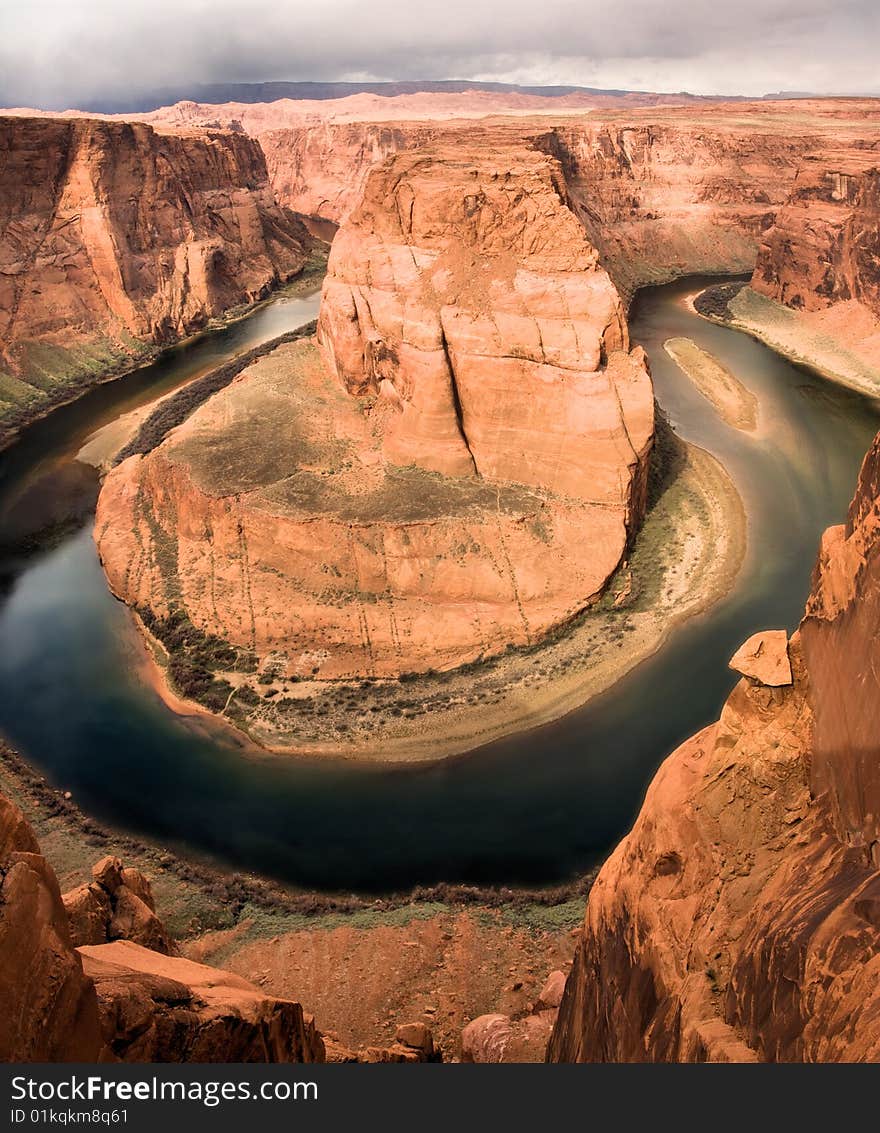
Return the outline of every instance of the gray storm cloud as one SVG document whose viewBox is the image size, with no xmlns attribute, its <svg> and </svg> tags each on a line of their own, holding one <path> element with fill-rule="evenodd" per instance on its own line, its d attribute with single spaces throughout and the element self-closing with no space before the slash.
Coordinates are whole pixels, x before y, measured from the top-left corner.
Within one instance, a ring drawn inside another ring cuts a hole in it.
<svg viewBox="0 0 880 1133">
<path fill-rule="evenodd" d="M 880 19 L 878 0 L 740 0 L 739 4 L 714 0 L 488 0 L 374 0 L 370 3 L 347 0 L 67 0 L 0 0 L 0 105 L 33 105 L 55 108 L 122 99 L 154 91 L 204 83 L 282 80 L 476 78 L 539 84 L 562 84 L 727 94 L 757 94 L 780 90 L 808 90 L 823 93 L 880 93 L 876 56 Z"/>
</svg>

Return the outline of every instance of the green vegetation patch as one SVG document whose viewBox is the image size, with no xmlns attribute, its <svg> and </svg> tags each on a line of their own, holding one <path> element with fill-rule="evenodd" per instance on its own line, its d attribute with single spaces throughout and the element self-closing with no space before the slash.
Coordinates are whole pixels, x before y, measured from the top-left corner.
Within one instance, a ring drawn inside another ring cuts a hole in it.
<svg viewBox="0 0 880 1133">
<path fill-rule="evenodd" d="M 169 655 L 169 675 L 175 689 L 188 698 L 194 700 L 215 712 L 223 712 L 234 688 L 230 682 L 215 675 L 218 671 L 251 673 L 256 671 L 257 659 L 253 652 L 233 645 L 221 637 L 206 633 L 194 625 L 183 610 L 175 607 L 165 618 L 146 607 L 137 607 L 136 612 L 147 629 L 165 648 Z"/>
</svg>

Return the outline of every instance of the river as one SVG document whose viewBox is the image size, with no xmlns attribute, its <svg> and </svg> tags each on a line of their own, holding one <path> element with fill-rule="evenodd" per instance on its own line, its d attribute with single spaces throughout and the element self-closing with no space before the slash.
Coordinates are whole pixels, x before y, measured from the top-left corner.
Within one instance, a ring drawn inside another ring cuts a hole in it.
<svg viewBox="0 0 880 1133">
<path fill-rule="evenodd" d="M 126 609 L 109 595 L 90 535 L 98 475 L 74 458 L 85 439 L 99 427 L 247 349 L 315 317 L 318 298 L 280 298 L 233 326 L 176 349 L 150 366 L 91 392 L 31 427 L 0 459 L 0 730 L 30 761 L 95 817 L 169 846 L 305 887 L 334 891 L 390 892 L 439 881 L 531 886 L 569 879 L 601 859 L 630 825 L 656 766 L 681 741 L 715 718 L 735 679 L 726 662 L 739 644 L 758 628 L 795 627 L 802 612 L 821 531 L 844 517 L 862 457 L 880 424 L 880 406 L 786 362 L 739 331 L 708 323 L 689 311 L 681 299 L 710 280 L 687 280 L 642 292 L 632 310 L 631 336 L 648 350 L 658 398 L 681 435 L 714 453 L 729 471 L 744 499 L 749 521 L 749 550 L 735 587 L 729 597 L 672 634 L 665 647 L 601 698 L 553 723 L 435 765 L 381 767 L 267 755 L 203 722 L 175 717 L 136 675 L 140 646 Z M 688 336 L 723 361 L 757 397 L 766 427 L 756 438 L 727 427 L 661 348 L 666 337 Z"/>
</svg>

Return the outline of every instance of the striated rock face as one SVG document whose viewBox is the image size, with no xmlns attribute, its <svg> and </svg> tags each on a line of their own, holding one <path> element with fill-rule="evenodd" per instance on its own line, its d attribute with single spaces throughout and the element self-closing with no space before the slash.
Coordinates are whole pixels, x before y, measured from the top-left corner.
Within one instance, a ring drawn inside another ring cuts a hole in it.
<svg viewBox="0 0 880 1133">
<path fill-rule="evenodd" d="M 847 525 L 825 534 L 805 619 L 789 646 L 793 684 L 775 689 L 745 678 L 733 691 L 718 722 L 688 741 L 660 767 L 634 828 L 605 865 L 590 895 L 584 929 L 547 1055 L 553 1061 L 875 1061 L 880 1055 L 880 926 L 880 879 L 876 816 L 880 792 L 877 623 L 880 612 L 880 436 L 865 461 Z"/>
<path fill-rule="evenodd" d="M 791 194 L 762 241 L 749 291 L 744 291 L 734 305 L 737 314 L 770 341 L 777 341 L 788 351 L 815 361 L 824 369 L 835 373 L 843 380 L 876 396 L 880 363 L 880 139 L 871 144 L 810 155 L 799 168 Z"/>
<path fill-rule="evenodd" d="M 667 113 L 651 121 L 638 116 L 624 122 L 588 122 L 556 127 L 541 137 L 539 144 L 561 161 L 574 202 L 606 266 L 625 295 L 631 296 L 637 287 L 688 274 L 747 271 L 752 269 L 761 234 L 787 197 L 800 157 L 817 140 L 794 133 L 784 137 L 755 118 L 747 125 L 731 122 L 722 108 L 716 106 L 699 115 Z"/>
<path fill-rule="evenodd" d="M 442 128 L 430 123 L 325 122 L 317 125 L 257 130 L 260 144 L 265 154 L 270 179 L 279 201 L 289 208 L 309 216 L 319 216 L 338 223 L 345 221 L 362 196 L 365 183 L 372 167 L 398 152 L 415 149 L 433 142 Z"/>
<path fill-rule="evenodd" d="M 243 133 L 160 134 L 146 124 L 75 119 L 0 118 L 0 408 L 7 425 L 76 392 L 77 388 L 146 351 L 204 326 L 208 319 L 240 304 L 254 301 L 303 268 L 309 241 L 299 220 L 275 203 L 260 145 Z"/>
<path fill-rule="evenodd" d="M 239 976 L 176 957 L 167 957 L 126 940 L 100 946 L 84 946 L 78 949 L 86 975 L 94 981 L 103 1037 L 109 1054 L 118 1061 L 135 1062 L 324 1062 L 324 1046 L 311 1016 L 305 1015 L 300 1004 L 272 998 Z"/>
<path fill-rule="evenodd" d="M 839 303 L 855 302 L 864 305 L 876 319 L 880 319 L 880 155 L 880 140 L 873 149 L 833 151 L 809 157 L 801 164 L 788 199 L 762 241 L 751 285 L 755 290 L 797 310 L 818 311 Z"/>
<path fill-rule="evenodd" d="M 400 155 L 370 173 L 363 201 L 335 240 L 322 300 L 318 342 L 282 345 L 204 405 L 147 457 L 128 459 L 107 478 L 99 503 L 95 535 L 112 587 L 126 601 L 163 617 L 180 608 L 197 627 L 256 655 L 257 664 L 294 676 L 383 676 L 458 665 L 537 638 L 593 601 L 617 565 L 643 513 L 653 424 L 652 388 L 643 353 L 629 350 L 621 299 L 569 205 L 557 161 L 536 150 L 502 141 L 495 150 L 458 146 Z"/>
<path fill-rule="evenodd" d="M 826 530 L 801 631 L 805 656 L 810 669 L 815 721 L 811 770 L 814 790 L 828 800 L 836 837 L 869 855 L 874 866 L 880 867 L 880 775 L 877 768 L 880 749 L 880 635 L 877 630 L 880 623 L 880 437 L 865 459 L 846 524 Z"/>
<path fill-rule="evenodd" d="M 417 463 L 443 473 L 527 483 L 575 498 L 621 506 L 640 519 L 644 456 L 652 434 L 651 389 L 641 351 L 629 355 L 625 317 L 619 297 L 570 207 L 557 163 L 523 146 L 482 154 L 460 142 L 453 148 L 400 156 L 372 172 L 361 203 L 336 239 L 324 285 L 318 337 L 330 367 L 351 394 L 377 393 L 384 412 L 385 453 L 398 465 Z"/>
</svg>

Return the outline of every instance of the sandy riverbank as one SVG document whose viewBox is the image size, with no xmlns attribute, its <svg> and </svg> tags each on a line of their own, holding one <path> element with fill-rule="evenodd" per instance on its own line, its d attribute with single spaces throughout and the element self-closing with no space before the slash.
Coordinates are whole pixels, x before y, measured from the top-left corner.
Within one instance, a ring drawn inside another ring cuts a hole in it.
<svg viewBox="0 0 880 1133">
<path fill-rule="evenodd" d="M 739 494 L 721 465 L 704 450 L 683 443 L 670 432 L 664 434 L 669 467 L 627 563 L 618 571 L 602 600 L 543 644 L 450 672 L 427 675 L 405 681 L 324 682 L 279 680 L 257 686 L 262 694 L 255 706 L 230 698 L 222 724 L 232 723 L 267 751 L 313 757 L 407 763 L 455 756 L 494 740 L 550 722 L 587 703 L 660 648 L 676 625 L 707 610 L 730 591 L 746 552 L 746 520 Z M 168 686 L 166 650 L 149 635 L 150 683 L 174 711 L 212 717 L 202 706 L 182 699 Z M 216 674 L 240 690 L 248 685 L 248 700 L 253 700 L 253 678 L 233 671 Z"/>
<path fill-rule="evenodd" d="M 830 380 L 873 398 L 880 398 L 880 326 L 867 309 L 856 302 L 838 303 L 819 311 L 796 311 L 761 295 L 745 285 L 727 302 L 724 316 L 699 309 L 695 302 L 701 296 L 717 290 L 711 287 L 686 298 L 687 307 L 701 317 L 743 331 L 794 363 L 805 367 Z"/>
</svg>

